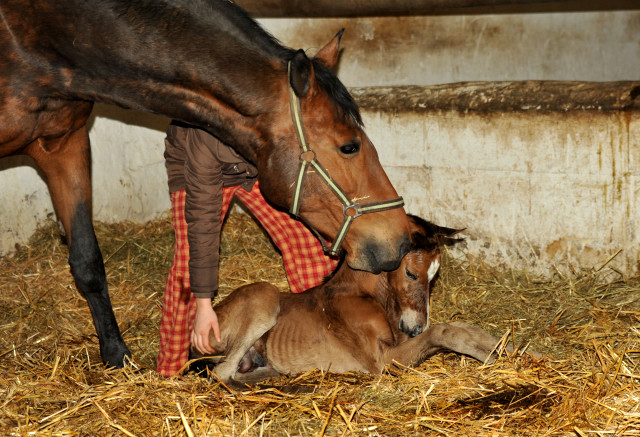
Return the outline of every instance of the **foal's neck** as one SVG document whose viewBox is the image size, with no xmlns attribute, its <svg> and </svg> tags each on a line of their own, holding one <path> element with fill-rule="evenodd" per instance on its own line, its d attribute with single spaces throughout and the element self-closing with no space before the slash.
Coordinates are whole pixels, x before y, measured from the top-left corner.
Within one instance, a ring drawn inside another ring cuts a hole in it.
<svg viewBox="0 0 640 437">
<path fill-rule="evenodd" d="M 388 284 L 388 272 L 383 272 L 378 274 L 352 269 L 344 262 L 335 274 L 325 285 L 334 291 L 353 294 L 368 296 L 376 300 L 386 309 L 389 301 L 390 291 Z"/>
</svg>

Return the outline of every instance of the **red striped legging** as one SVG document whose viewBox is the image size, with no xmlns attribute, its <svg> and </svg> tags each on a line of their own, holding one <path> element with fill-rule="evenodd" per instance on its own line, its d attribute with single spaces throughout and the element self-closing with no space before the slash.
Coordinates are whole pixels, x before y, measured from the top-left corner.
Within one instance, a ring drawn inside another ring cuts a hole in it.
<svg viewBox="0 0 640 437">
<path fill-rule="evenodd" d="M 239 186 L 227 187 L 223 189 L 223 198 L 221 220 L 226 216 L 231 200 L 235 197 L 244 204 L 263 226 L 281 252 L 291 292 L 301 292 L 321 283 L 336 267 L 337 261 L 326 256 L 323 251 L 320 243 L 302 223 L 294 219 L 288 214 L 275 209 L 264 200 L 257 182 L 249 192 Z M 165 286 L 160 329 L 159 350 L 157 362 L 157 372 L 166 377 L 175 376 L 188 360 L 190 344 L 190 336 L 196 311 L 195 300 L 190 290 L 188 265 L 189 257 L 189 247 L 187 239 L 187 225 L 184 212 L 186 192 L 182 190 L 171 194 L 172 213 L 175 235 L 174 258 Z"/>
</svg>

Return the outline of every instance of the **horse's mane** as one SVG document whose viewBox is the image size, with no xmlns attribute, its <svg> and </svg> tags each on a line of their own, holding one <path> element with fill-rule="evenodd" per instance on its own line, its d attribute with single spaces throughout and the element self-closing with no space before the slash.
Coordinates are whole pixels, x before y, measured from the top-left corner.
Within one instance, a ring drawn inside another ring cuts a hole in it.
<svg viewBox="0 0 640 437">
<path fill-rule="evenodd" d="M 294 57 L 295 50 L 282 45 L 280 41 L 267 31 L 244 10 L 228 0 L 222 0 L 227 18 L 246 33 L 247 42 L 258 46 L 258 48 L 280 58 L 288 61 Z M 333 72 L 319 61 L 312 59 L 317 82 L 322 89 L 326 92 L 335 108 L 345 121 L 350 120 L 359 127 L 363 125 L 358 106 L 346 88 Z M 210 0 L 187 0 L 190 1 L 210 3 Z"/>
<path fill-rule="evenodd" d="M 267 31 L 244 10 L 229 0 L 128 0 L 123 3 L 116 0 L 120 5 L 119 12 L 123 13 L 134 9 L 147 17 L 137 23 L 141 26 L 146 26 L 149 22 L 165 25 L 179 38 L 181 29 L 192 27 L 194 23 L 189 21 L 196 18 L 199 23 L 198 28 L 204 29 L 215 27 L 236 40 L 241 45 L 254 53 L 260 53 L 287 61 L 293 58 L 296 50 L 283 46 L 280 41 Z M 345 122 L 351 122 L 357 126 L 362 127 L 362 121 L 358 106 L 346 88 L 333 72 L 319 61 L 312 59 L 318 85 L 326 92 L 335 109 Z M 115 0 L 105 0 L 109 2 Z"/>
<path fill-rule="evenodd" d="M 318 61 L 313 61 L 317 81 L 320 86 L 328 95 L 338 113 L 346 120 L 350 120 L 357 126 L 362 127 L 363 123 L 361 117 L 358 106 L 351 95 L 342 83 L 332 71 Z"/>
</svg>

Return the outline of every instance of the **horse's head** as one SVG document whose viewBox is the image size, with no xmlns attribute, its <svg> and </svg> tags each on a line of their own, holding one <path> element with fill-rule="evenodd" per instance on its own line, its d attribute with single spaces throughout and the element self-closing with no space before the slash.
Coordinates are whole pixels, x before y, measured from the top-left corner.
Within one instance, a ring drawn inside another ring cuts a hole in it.
<svg viewBox="0 0 640 437">
<path fill-rule="evenodd" d="M 409 226 L 402 202 L 379 162 L 375 148 L 363 130 L 361 118 L 356 104 L 344 86 L 330 70 L 338 60 L 340 32 L 328 45 L 321 49 L 313 59 L 309 59 L 302 50 L 292 53 L 287 66 L 289 79 L 279 92 L 290 102 L 271 116 L 277 119 L 270 127 L 273 142 L 267 142 L 258 152 L 258 164 L 261 188 L 268 199 L 299 216 L 328 242 L 335 253 L 342 247 L 346 252 L 346 260 L 351 268 L 377 273 L 395 269 L 409 249 Z"/>
<path fill-rule="evenodd" d="M 451 237 L 462 230 L 441 227 L 414 216 L 409 216 L 412 243 L 410 252 L 404 257 L 398 270 L 388 273 L 388 282 L 396 301 L 396 308 L 399 314 L 398 328 L 410 337 L 414 337 L 428 328 L 430 315 L 430 294 L 431 288 L 440 266 L 440 245 L 443 239 Z"/>
</svg>

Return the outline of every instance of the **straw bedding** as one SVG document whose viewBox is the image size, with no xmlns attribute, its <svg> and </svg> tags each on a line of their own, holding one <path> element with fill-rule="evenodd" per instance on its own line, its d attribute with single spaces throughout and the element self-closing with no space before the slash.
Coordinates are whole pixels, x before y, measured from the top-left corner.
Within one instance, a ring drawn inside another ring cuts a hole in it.
<svg viewBox="0 0 640 437">
<path fill-rule="evenodd" d="M 172 257 L 172 229 L 168 217 L 148 223 L 98 224 L 96 228 L 106 262 L 111 297 L 123 335 L 135 358 L 125 370 L 105 370 L 100 362 L 97 340 L 86 303 L 76 290 L 66 264 L 67 251 L 54 224 L 41 229 L 26 246 L 19 247 L 15 255 L 0 260 L 0 434 L 22 436 L 219 436 L 354 435 L 361 436 L 520 435 L 631 436 L 640 434 L 640 278 L 626 278 L 602 264 L 589 271 L 542 280 L 523 272 L 497 270 L 473 258 L 456 259 L 447 255 L 433 299 L 433 321 L 462 320 L 479 325 L 506 342 L 543 353 L 548 357 L 537 361 L 526 355 L 505 356 L 490 367 L 453 354 L 439 355 L 415 368 L 390 370 L 382 375 L 351 374 L 339 375 L 314 371 L 292 377 L 284 377 L 241 391 L 231 390 L 217 382 L 189 374 L 180 378 L 162 379 L 154 371 L 163 283 Z M 265 279 L 286 291 L 286 280 L 279 256 L 262 232 L 246 214 L 232 213 L 223 230 L 222 295 L 243 284 Z"/>
</svg>

